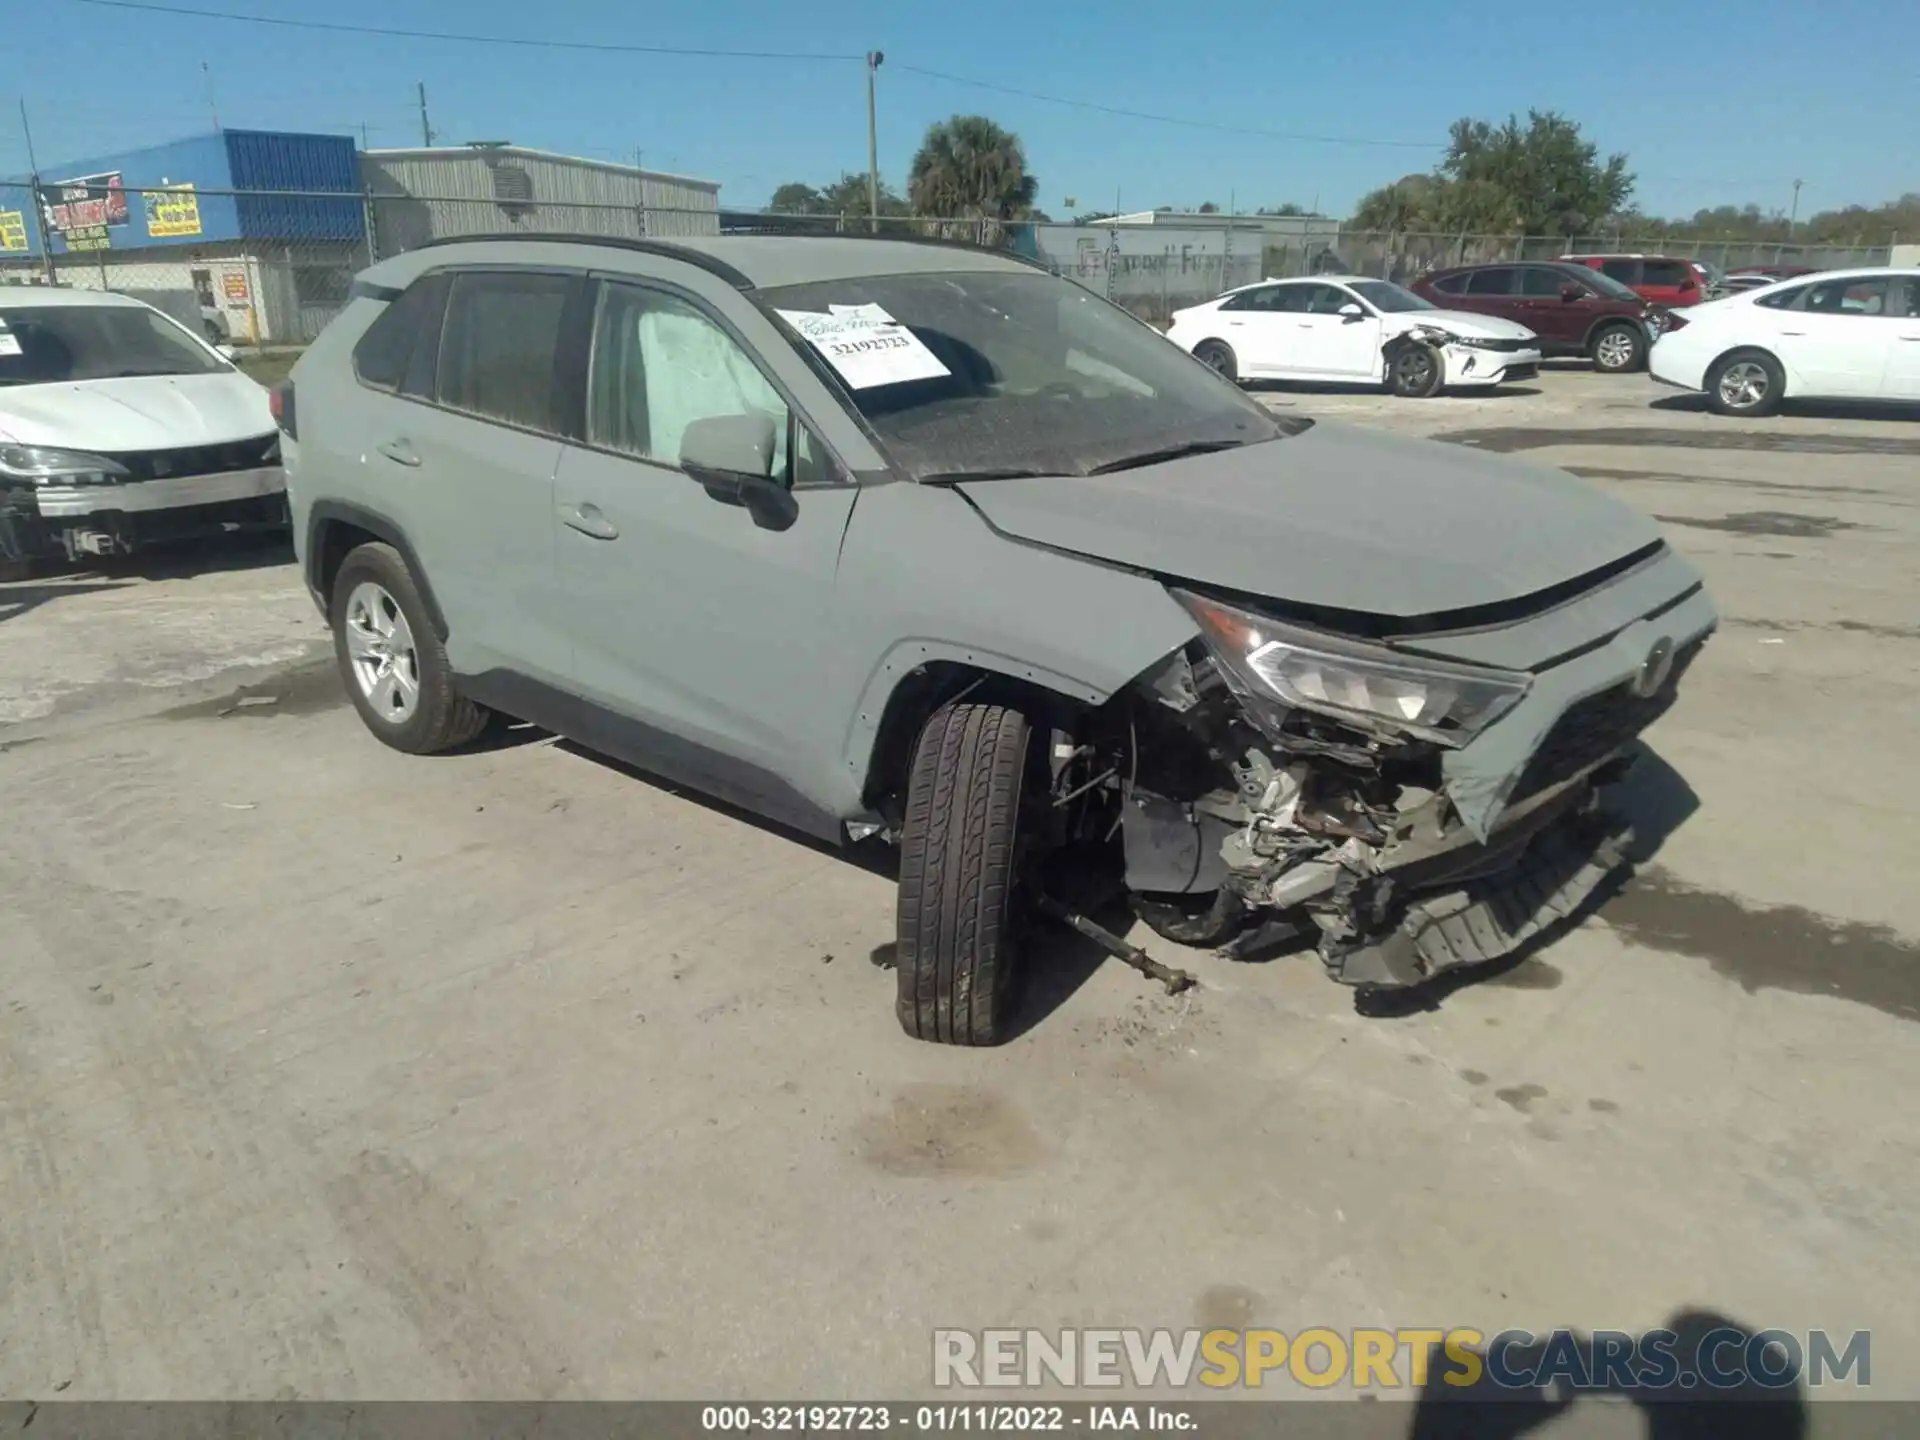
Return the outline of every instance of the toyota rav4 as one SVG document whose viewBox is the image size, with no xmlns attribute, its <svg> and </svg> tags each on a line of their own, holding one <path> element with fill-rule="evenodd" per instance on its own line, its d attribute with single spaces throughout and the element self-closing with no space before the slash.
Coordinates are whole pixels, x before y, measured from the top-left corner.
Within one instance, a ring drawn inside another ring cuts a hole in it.
<svg viewBox="0 0 1920 1440">
<path fill-rule="evenodd" d="M 1560 472 L 1515 459 L 1273 414 L 1152 330 L 1083 288 L 1004 253 L 929 243 L 822 237 L 722 237 L 679 241 L 481 239 L 432 245 L 376 265 L 277 394 L 301 560 L 355 706 L 378 739 L 411 753 L 460 746 L 502 711 L 832 843 L 878 836 L 899 844 L 898 1017 L 911 1035 L 952 1044 L 1005 1039 L 1031 916 L 1053 916 L 1130 950 L 1060 898 L 1103 866 L 1162 935 L 1241 953 L 1248 938 L 1294 927 L 1338 982 L 1396 988 L 1508 953 L 1574 911 L 1625 858 L 1626 825 L 1598 803 L 1717 621 L 1699 574 L 1648 519 Z"/>
</svg>

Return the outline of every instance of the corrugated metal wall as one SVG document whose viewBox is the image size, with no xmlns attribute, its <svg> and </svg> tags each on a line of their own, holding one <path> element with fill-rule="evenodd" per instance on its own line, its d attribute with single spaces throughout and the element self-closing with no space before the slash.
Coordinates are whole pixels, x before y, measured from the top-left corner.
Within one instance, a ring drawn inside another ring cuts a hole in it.
<svg viewBox="0 0 1920 1440">
<path fill-rule="evenodd" d="M 243 192 L 300 191 L 342 191 L 347 198 L 337 201 L 307 197 L 280 197 L 267 194 L 243 194 L 236 197 L 241 235 L 248 238 L 353 241 L 364 235 L 365 210 L 358 196 L 360 181 L 357 149 L 351 137 L 229 129 L 224 135 L 233 188 Z"/>
<path fill-rule="evenodd" d="M 509 147 L 493 150 L 372 152 L 361 155 L 362 179 L 373 195 L 376 248 L 382 256 L 406 251 L 432 239 L 458 235 L 513 233 L 575 233 L 635 238 L 718 235 L 718 183 L 548 155 Z"/>
</svg>

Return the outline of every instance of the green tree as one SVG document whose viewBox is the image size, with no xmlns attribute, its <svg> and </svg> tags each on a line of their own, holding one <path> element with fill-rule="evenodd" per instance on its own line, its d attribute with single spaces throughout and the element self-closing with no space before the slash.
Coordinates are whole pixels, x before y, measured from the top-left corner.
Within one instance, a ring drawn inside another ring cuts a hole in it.
<svg viewBox="0 0 1920 1440">
<path fill-rule="evenodd" d="M 863 172 L 843 172 L 839 179 L 821 188 L 799 182 L 790 182 L 777 187 L 766 208 L 773 212 L 800 215 L 863 217 L 869 214 L 870 202 L 867 175 Z M 907 202 L 882 180 L 878 190 L 879 212 L 882 217 L 898 218 L 909 213 Z"/>
<path fill-rule="evenodd" d="M 1216 202 L 1208 201 L 1202 203 L 1198 208 L 1196 213 L 1209 215 L 1219 213 L 1220 208 Z"/>
<path fill-rule="evenodd" d="M 1350 222 L 1352 227 L 1359 230 L 1413 232 L 1441 229 L 1436 200 L 1443 182 L 1428 174 L 1411 174 L 1367 194 L 1360 201 Z"/>
<path fill-rule="evenodd" d="M 908 193 L 915 214 L 945 218 L 1002 221 L 1026 218 L 1036 203 L 1039 187 L 1018 137 L 984 116 L 958 115 L 930 127 L 910 166 Z"/>
<path fill-rule="evenodd" d="M 1309 217 L 1312 213 L 1307 208 L 1292 202 L 1285 202 L 1277 206 L 1260 208 L 1254 212 L 1257 216 L 1278 217 Z"/>
</svg>

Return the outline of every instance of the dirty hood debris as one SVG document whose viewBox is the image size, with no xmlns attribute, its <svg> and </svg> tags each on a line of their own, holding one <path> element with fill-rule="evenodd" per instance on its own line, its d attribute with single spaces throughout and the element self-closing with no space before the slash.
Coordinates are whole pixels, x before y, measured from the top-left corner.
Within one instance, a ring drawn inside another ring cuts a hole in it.
<svg viewBox="0 0 1920 1440">
<path fill-rule="evenodd" d="M 1011 537 L 1192 582 L 1298 603 L 1396 617 L 1429 615 L 1522 598 L 1599 569 L 1662 538 L 1656 522 L 1551 466 L 1322 422 L 1289 438 L 1100 475 L 966 481 L 957 485 L 993 527 Z"/>
</svg>

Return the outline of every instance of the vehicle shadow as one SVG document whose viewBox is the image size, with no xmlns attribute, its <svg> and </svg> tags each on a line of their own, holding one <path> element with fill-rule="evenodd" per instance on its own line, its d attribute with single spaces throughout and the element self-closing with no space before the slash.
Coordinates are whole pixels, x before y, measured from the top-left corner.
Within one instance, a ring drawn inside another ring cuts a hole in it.
<svg viewBox="0 0 1920 1440">
<path fill-rule="evenodd" d="M 1390 393 L 1380 384 L 1271 380 L 1247 380 L 1241 382 L 1242 388 L 1251 393 L 1341 396 L 1386 396 Z M 1444 390 L 1438 398 L 1483 400 L 1519 398 L 1543 393 L 1539 386 L 1520 382 L 1481 388 L 1460 388 Z"/>
<path fill-rule="evenodd" d="M 1609 1406 L 1625 1400 L 1638 1410 L 1647 1440 L 1697 1440 L 1736 1435 L 1743 1440 L 1804 1440 L 1812 1423 L 1803 1388 L 1804 1358 L 1773 1338 L 1712 1311 L 1687 1309 L 1646 1334 L 1562 1332 L 1543 1341 L 1523 1334 L 1497 1335 L 1484 1347 L 1461 1347 L 1459 1356 L 1430 1347 L 1425 1382 L 1414 1408 L 1407 1440 L 1513 1440 L 1542 1430 L 1581 1402 Z"/>
<path fill-rule="evenodd" d="M 1768 419 L 1780 417 L 1835 420 L 1854 420 L 1920 421 L 1920 405 L 1912 402 L 1882 401 L 1804 400 L 1787 399 L 1775 416 L 1762 417 Z M 1706 396 L 1697 392 L 1677 392 L 1663 395 L 1649 402 L 1648 409 L 1671 413 L 1709 413 Z"/>
<path fill-rule="evenodd" d="M 1630 751 L 1634 763 L 1621 780 L 1602 792 L 1602 807 L 1625 820 L 1634 832 L 1627 853 L 1628 862 L 1594 890 L 1569 915 L 1539 932 L 1510 954 L 1492 962 L 1450 970 L 1421 985 L 1355 994 L 1355 1011 L 1371 1018 L 1395 1018 L 1437 1010 L 1447 998 L 1463 988 L 1492 983 L 1523 984 L 1516 973 L 1564 934 L 1603 911 L 1631 880 L 1637 868 L 1651 862 L 1669 837 L 1699 809 L 1699 798 L 1682 775 L 1642 741 L 1636 741 Z"/>
<path fill-rule="evenodd" d="M 124 588 L 125 582 L 55 584 L 39 584 L 24 581 L 11 583 L 0 583 L 0 623 L 20 617 L 46 604 L 66 598 Z"/>
<path fill-rule="evenodd" d="M 24 565 L 22 579 L 36 581 L 91 577 L 120 582 L 189 579 L 212 573 L 243 571 L 292 564 L 294 559 L 290 537 L 284 532 L 262 532 L 218 535 L 145 545 L 126 556 L 94 557 L 72 561 L 36 558 Z M 84 593 L 76 586 L 59 587 L 59 593 Z M 0 596 L 8 591 L 0 584 Z M 114 588 L 105 584 L 93 588 Z"/>
</svg>

